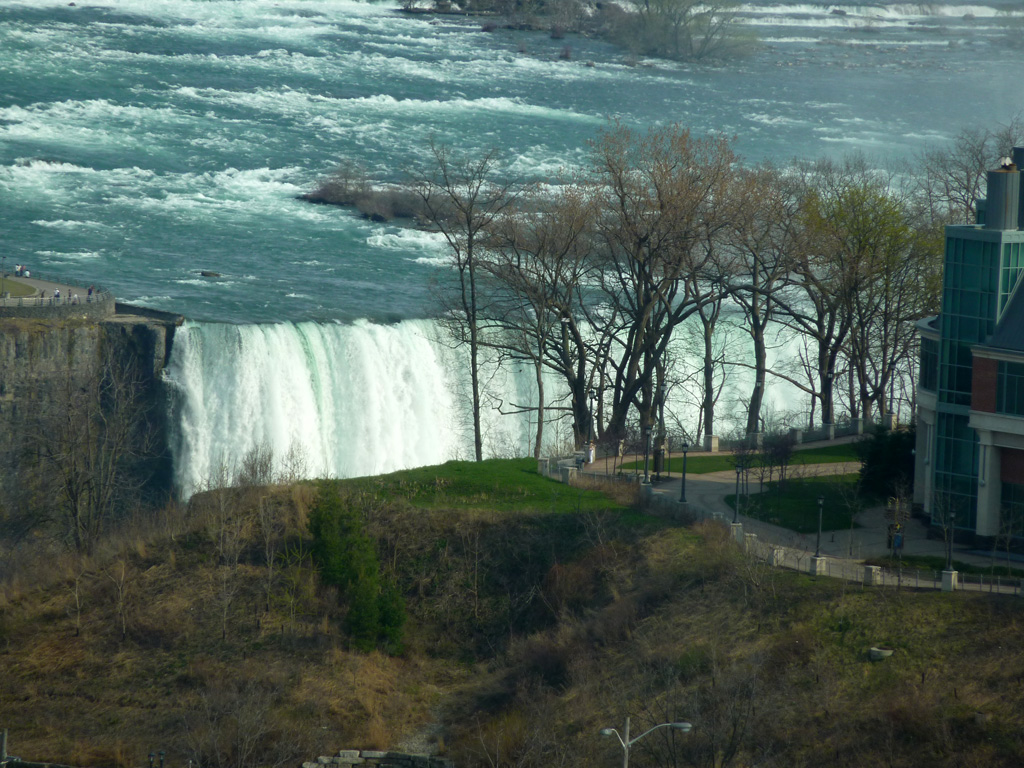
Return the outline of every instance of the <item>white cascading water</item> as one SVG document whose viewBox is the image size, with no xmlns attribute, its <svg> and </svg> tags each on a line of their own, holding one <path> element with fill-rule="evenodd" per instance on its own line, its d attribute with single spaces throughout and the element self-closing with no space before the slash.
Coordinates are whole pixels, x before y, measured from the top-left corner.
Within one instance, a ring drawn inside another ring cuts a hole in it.
<svg viewBox="0 0 1024 768">
<path fill-rule="evenodd" d="M 437 341 L 436 325 L 426 320 L 410 320 L 388 326 L 363 320 L 352 324 L 287 323 L 259 325 L 238 325 L 188 322 L 177 331 L 165 377 L 173 392 L 170 419 L 176 485 L 183 497 L 236 470 L 247 453 L 258 446 L 270 446 L 278 472 L 283 469 L 290 452 L 303 457 L 307 476 L 349 477 L 375 474 L 473 456 L 472 439 L 465 387 L 466 355 Z M 529 454 L 531 423 L 529 415 L 503 416 L 492 402 L 483 411 L 484 450 L 490 455 Z M 490 387 L 509 411 L 514 403 L 534 403 L 532 372 L 527 369 L 487 376 Z"/>
</svg>

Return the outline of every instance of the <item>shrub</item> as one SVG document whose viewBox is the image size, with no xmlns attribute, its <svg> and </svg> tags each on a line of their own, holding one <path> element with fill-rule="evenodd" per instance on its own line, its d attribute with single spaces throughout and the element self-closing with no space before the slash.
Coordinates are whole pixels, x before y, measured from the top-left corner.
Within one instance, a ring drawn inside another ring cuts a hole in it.
<svg viewBox="0 0 1024 768">
<path fill-rule="evenodd" d="M 862 457 L 861 480 L 864 492 L 879 497 L 896 496 L 913 488 L 914 466 L 914 450 L 916 442 L 916 430 L 911 429 L 887 430 L 879 429 L 871 436 L 860 443 L 859 448 Z"/>
<path fill-rule="evenodd" d="M 344 626 L 354 647 L 367 653 L 380 645 L 393 654 L 402 650 L 402 635 L 406 617 L 404 602 L 394 585 L 383 581 L 375 543 L 363 532 L 363 524 L 357 512 L 345 504 L 335 486 L 324 483 L 310 514 L 310 530 L 314 538 L 312 553 L 323 583 L 339 590 L 339 599 L 348 605 Z"/>
<path fill-rule="evenodd" d="M 342 164 L 331 175 L 321 181 L 313 192 L 302 194 L 300 198 L 311 202 L 356 208 L 366 219 L 383 222 L 398 218 L 418 218 L 423 210 L 418 196 L 409 189 L 394 185 L 372 186 L 360 166 L 352 164 Z"/>
</svg>

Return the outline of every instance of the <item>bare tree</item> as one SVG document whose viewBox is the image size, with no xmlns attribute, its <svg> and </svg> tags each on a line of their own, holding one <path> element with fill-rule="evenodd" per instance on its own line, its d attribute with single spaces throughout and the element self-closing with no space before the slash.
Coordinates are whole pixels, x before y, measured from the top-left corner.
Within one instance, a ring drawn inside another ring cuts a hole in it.
<svg viewBox="0 0 1024 768">
<path fill-rule="evenodd" d="M 215 605 L 221 622 L 222 640 L 226 640 L 231 614 L 231 610 L 240 588 L 237 572 L 240 556 L 246 541 L 247 531 L 250 522 L 249 515 L 244 509 L 244 492 L 232 486 L 229 481 L 231 474 L 223 464 L 211 479 L 206 480 L 207 492 L 201 497 L 193 497 L 193 502 L 200 504 L 200 513 L 204 515 L 207 528 L 216 548 L 217 558 Z"/>
<path fill-rule="evenodd" d="M 733 46 L 735 41 L 732 29 L 734 3 L 726 0 L 632 0 L 631 4 L 638 21 L 634 43 L 640 52 L 682 60 L 699 59 L 719 54 Z"/>
<path fill-rule="evenodd" d="M 443 237 L 448 247 L 449 264 L 455 274 L 454 284 L 443 283 L 438 293 L 442 309 L 441 320 L 457 345 L 469 347 L 471 399 L 475 460 L 482 460 L 480 356 L 484 297 L 479 293 L 480 252 L 486 247 L 487 231 L 499 215 L 515 202 L 518 194 L 511 182 L 498 179 L 498 154 L 493 149 L 476 158 L 456 154 L 448 147 L 431 141 L 429 146 L 434 164 L 427 170 L 413 175 L 412 187 L 422 202 L 424 217 Z"/>
<path fill-rule="evenodd" d="M 148 428 L 148 412 L 142 396 L 143 383 L 133 360 L 125 364 L 107 358 L 97 370 L 83 380 L 75 377 L 69 368 L 64 374 L 58 397 L 48 407 L 39 409 L 32 432 L 37 462 L 26 462 L 22 480 L 29 482 L 40 496 L 35 503 L 36 508 L 50 510 L 62 536 L 80 553 L 89 552 L 107 525 L 120 516 L 136 501 L 149 476 L 147 462 L 155 452 L 154 432 Z"/>
<path fill-rule="evenodd" d="M 271 611 L 271 601 L 277 574 L 277 549 L 278 543 L 285 530 L 279 516 L 279 512 L 271 502 L 271 498 L 267 496 L 260 496 L 256 510 L 257 524 L 262 542 L 265 565 L 264 588 L 267 612 Z"/>
<path fill-rule="evenodd" d="M 296 627 L 300 609 L 306 604 L 312 601 L 315 593 L 315 572 L 310 553 L 302 541 L 286 546 L 278 556 L 281 567 L 282 590 L 288 613 L 289 623 L 293 631 Z"/>
<path fill-rule="evenodd" d="M 676 328 L 706 302 L 713 301 L 713 295 L 701 291 L 698 283 L 713 260 L 717 233 L 724 224 L 717 205 L 726 199 L 734 158 L 728 140 L 714 137 L 696 138 L 679 126 L 656 129 L 641 137 L 623 126 L 602 133 L 594 146 L 593 177 L 602 198 L 597 228 L 602 248 L 600 254 L 600 287 L 606 303 L 616 308 L 619 323 L 610 336 L 613 344 L 608 357 L 613 383 L 611 410 L 606 429 L 614 436 L 623 436 L 630 408 L 638 408 L 642 429 L 651 424 L 656 392 L 655 373 Z"/>
<path fill-rule="evenodd" d="M 593 211 L 588 191 L 577 185 L 569 185 L 548 202 L 534 199 L 529 211 L 509 211 L 496 222 L 492 247 L 483 263 L 484 268 L 497 285 L 491 311 L 491 323 L 501 331 L 486 342 L 516 359 L 529 361 L 534 369 L 537 392 L 537 429 L 533 454 L 540 457 L 546 408 L 544 370 L 554 371 L 566 384 L 570 394 L 575 446 L 579 447 L 591 434 L 595 434 L 588 393 L 593 390 L 595 369 L 593 334 L 588 327 L 583 292 L 590 268 L 588 230 L 592 226 Z"/>
<path fill-rule="evenodd" d="M 119 559 L 105 570 L 104 574 L 113 586 L 114 603 L 120 629 L 122 642 L 127 638 L 127 630 L 128 612 L 131 588 L 134 580 L 134 574 L 127 562 L 123 559 Z"/>
<path fill-rule="evenodd" d="M 674 682 L 665 697 L 645 707 L 645 721 L 649 723 L 687 721 L 693 723 L 693 730 L 683 738 L 668 729 L 660 729 L 638 743 L 636 750 L 647 756 L 652 764 L 666 768 L 678 768 L 685 765 L 700 768 L 727 768 L 732 765 L 764 764 L 774 749 L 766 719 L 772 711 L 770 688 L 764 683 L 760 661 L 756 659 L 745 663 L 731 662 L 723 657 L 719 648 L 713 644 L 703 648 L 699 662 L 694 662 L 693 681 Z"/>
<path fill-rule="evenodd" d="M 76 564 L 71 581 L 68 588 L 73 602 L 75 633 L 76 638 L 81 635 L 81 627 L 82 611 L 84 600 L 84 593 L 83 588 L 86 580 L 92 578 L 93 575 L 85 558 L 79 558 Z"/>
<path fill-rule="evenodd" d="M 746 427 L 747 435 L 760 432 L 760 415 L 766 387 L 768 341 L 765 333 L 775 317 L 776 296 L 784 287 L 786 278 L 793 266 L 800 239 L 799 214 L 799 197 L 793 183 L 786 176 L 771 166 L 762 166 L 737 175 L 735 204 L 737 213 L 729 218 L 731 225 L 728 238 L 735 255 L 731 269 L 734 279 L 732 297 L 744 311 L 744 327 L 753 344 L 754 383 L 749 400 Z"/>
<path fill-rule="evenodd" d="M 1012 147 L 1024 145 L 1024 114 L 1018 113 L 1008 123 L 993 130 L 974 127 L 962 128 L 952 141 L 952 146 L 931 148 L 923 151 L 909 169 L 917 183 L 917 196 L 931 220 L 938 225 L 972 223 L 976 220 L 976 201 L 984 196 L 986 172 L 998 167 L 1000 158 L 1009 155 Z"/>
<path fill-rule="evenodd" d="M 251 447 L 244 455 L 234 481 L 234 485 L 243 486 L 264 486 L 273 483 L 273 469 L 274 459 L 273 448 L 265 441 Z"/>
<path fill-rule="evenodd" d="M 221 680 L 200 693 L 198 702 L 190 708 L 183 721 L 185 748 L 193 763 L 204 768 L 274 768 L 296 759 L 294 741 L 275 731 L 272 718 L 274 700 L 270 688 L 255 681 Z"/>
<path fill-rule="evenodd" d="M 817 397 L 820 404 L 822 423 L 835 423 L 834 388 L 836 381 L 837 361 L 844 352 L 854 322 L 850 306 L 858 287 L 859 270 L 854 253 L 844 246 L 841 222 L 843 211 L 841 201 L 847 189 L 866 172 L 863 158 L 846 158 L 841 165 L 827 160 L 801 168 L 804 188 L 801 194 L 801 242 L 787 279 L 787 289 L 776 293 L 775 299 L 781 323 L 813 340 L 813 374 L 817 380 Z"/>
<path fill-rule="evenodd" d="M 845 252 L 854 289 L 849 294 L 851 326 L 846 354 L 850 364 L 851 382 L 855 388 L 856 412 L 864 418 L 870 418 L 874 409 L 882 416 L 890 412 L 889 396 L 894 378 L 916 351 L 915 321 L 938 312 L 940 303 L 942 250 L 914 226 L 908 208 L 878 180 L 861 178 L 853 180 L 838 196 L 832 217 L 837 244 Z"/>
</svg>

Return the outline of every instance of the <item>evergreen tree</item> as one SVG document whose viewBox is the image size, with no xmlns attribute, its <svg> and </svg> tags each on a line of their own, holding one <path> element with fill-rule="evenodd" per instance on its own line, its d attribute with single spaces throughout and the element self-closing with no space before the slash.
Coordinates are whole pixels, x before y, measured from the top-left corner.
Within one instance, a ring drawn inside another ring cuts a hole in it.
<svg viewBox="0 0 1024 768">
<path fill-rule="evenodd" d="M 363 532 L 363 524 L 357 512 L 344 503 L 336 486 L 324 483 L 310 515 L 310 530 L 314 538 L 312 553 L 323 583 L 338 588 L 339 600 L 348 607 L 343 625 L 354 647 L 366 653 L 381 645 L 390 653 L 401 653 L 403 632 L 406 616 L 403 598 L 394 583 L 382 579 L 375 542 Z"/>
</svg>

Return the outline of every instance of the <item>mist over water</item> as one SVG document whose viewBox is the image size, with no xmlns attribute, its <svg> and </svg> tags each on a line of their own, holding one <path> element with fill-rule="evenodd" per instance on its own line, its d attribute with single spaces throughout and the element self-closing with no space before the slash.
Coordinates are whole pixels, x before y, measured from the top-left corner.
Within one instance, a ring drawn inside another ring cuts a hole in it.
<svg viewBox="0 0 1024 768">
<path fill-rule="evenodd" d="M 403 169 L 424 159 L 428 136 L 470 152 L 499 146 L 522 178 L 548 180 L 586 159 L 587 143 L 610 118 L 638 128 L 678 121 L 697 131 L 732 134 L 744 159 L 811 157 L 857 151 L 904 158 L 968 125 L 992 127 L 1024 109 L 1018 82 L 1024 67 L 1024 11 L 1018 3 L 746 4 L 739 16 L 763 41 L 753 55 L 719 66 L 639 61 L 600 41 L 527 32 L 483 33 L 477 20 L 400 14 L 396 4 L 317 0 L 143 0 L 9 0 L 0 6 L 0 212 L 6 261 L 111 289 L 120 299 L 187 315 L 192 321 L 176 341 L 170 378 L 178 394 L 178 472 L 183 484 L 196 483 L 218 462 L 233 462 L 257 440 L 269 440 L 279 456 L 301 441 L 313 466 L 332 474 L 363 474 L 469 454 L 465 432 L 452 426 L 451 401 L 458 398 L 458 357 L 428 341 L 418 320 L 431 312 L 427 284 L 438 271 L 437 239 L 295 199 L 341 161 L 359 162 L 376 180 L 399 180 Z M 496 418 L 494 446 L 527 445 L 528 426 Z M 513 376 L 511 399 L 524 397 L 526 384 Z M 567 44 L 571 60 L 558 59 Z"/>
</svg>

